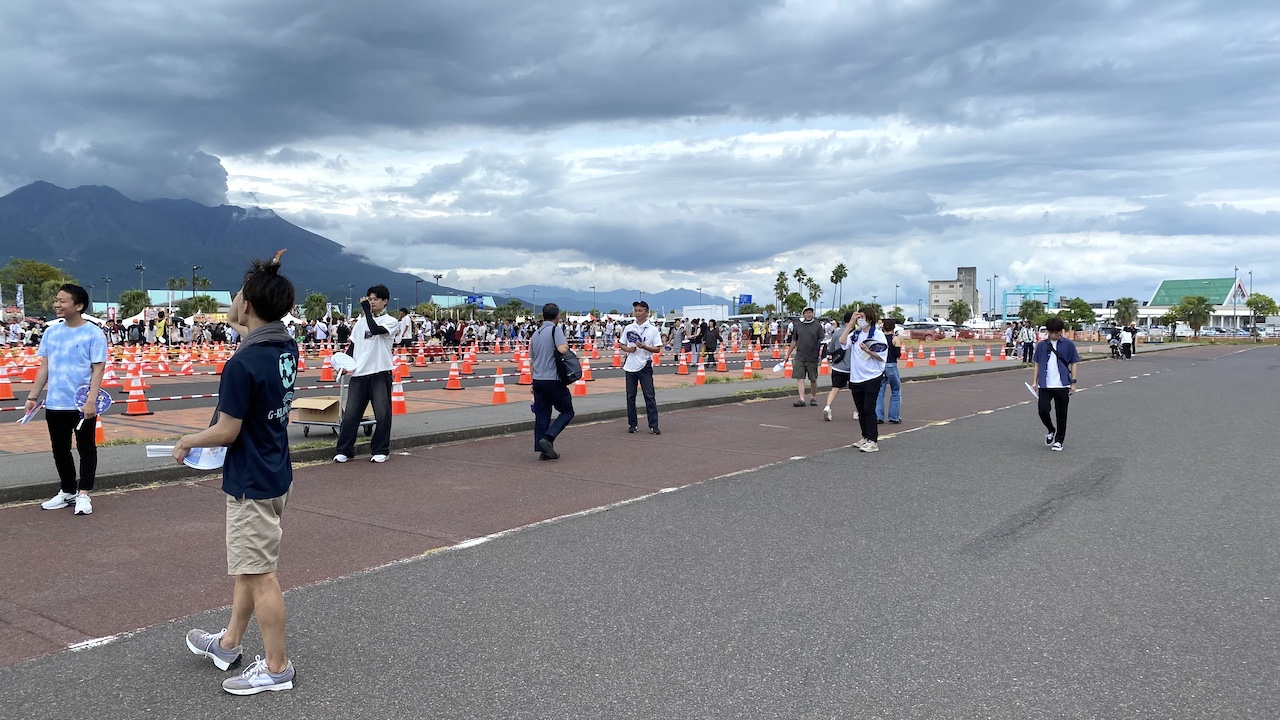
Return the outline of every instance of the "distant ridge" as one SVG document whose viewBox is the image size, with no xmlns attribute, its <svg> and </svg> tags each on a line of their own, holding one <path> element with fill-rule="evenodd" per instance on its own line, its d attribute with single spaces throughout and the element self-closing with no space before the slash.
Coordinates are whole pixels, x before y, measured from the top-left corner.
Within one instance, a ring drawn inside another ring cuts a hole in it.
<svg viewBox="0 0 1280 720">
<path fill-rule="evenodd" d="M 270 258 L 279 248 L 289 248 L 283 260 L 286 271 L 297 287 L 300 302 L 307 291 L 322 292 L 334 302 L 346 297 L 351 283 L 357 296 L 372 284 L 386 284 L 401 306 L 413 304 L 416 276 L 379 267 L 362 256 L 350 254 L 339 244 L 286 221 L 267 208 L 228 206 L 209 207 L 189 200 L 161 199 L 138 202 L 107 186 L 83 186 L 68 190 L 40 180 L 0 197 L 0 250 L 9 258 L 22 257 L 58 265 L 85 285 L 96 284 L 95 296 L 105 298 L 103 276 L 110 276 L 113 302 L 124 289 L 139 287 L 139 273 L 133 266 L 142 263 L 148 288 L 163 287 L 169 277 L 191 278 L 193 265 L 203 266 L 196 274 L 210 279 L 213 289 L 237 289 L 251 258 Z M 438 290 L 431 279 L 417 286 L 422 302 Z M 443 293 L 470 294 L 444 286 Z"/>
</svg>

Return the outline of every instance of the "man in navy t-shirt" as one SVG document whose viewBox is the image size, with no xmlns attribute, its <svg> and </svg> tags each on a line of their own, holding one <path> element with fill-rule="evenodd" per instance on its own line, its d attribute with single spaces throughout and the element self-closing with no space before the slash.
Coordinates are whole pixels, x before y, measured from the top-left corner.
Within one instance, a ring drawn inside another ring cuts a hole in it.
<svg viewBox="0 0 1280 720">
<path fill-rule="evenodd" d="M 202 432 L 180 438 L 172 456 L 181 463 L 191 449 L 226 446 L 222 488 L 226 495 L 226 538 L 228 573 L 236 577 L 231 619 L 219 634 L 193 629 L 186 637 L 188 650 L 211 660 L 224 671 L 241 659 L 241 640 L 251 617 L 256 614 L 265 652 L 240 675 L 225 680 L 222 687 L 231 694 L 245 695 L 293 688 L 294 670 L 285 649 L 285 604 L 276 573 L 281 535 L 280 519 L 288 499 L 292 478 L 287 426 L 297 372 L 298 347 L 280 320 L 294 305 L 295 290 L 291 282 L 279 273 L 278 255 L 272 262 L 256 261 L 246 275 L 243 289 L 233 300 L 229 320 L 242 323 L 248 332 L 236 354 L 226 363 L 220 383 L 216 423 Z"/>
</svg>

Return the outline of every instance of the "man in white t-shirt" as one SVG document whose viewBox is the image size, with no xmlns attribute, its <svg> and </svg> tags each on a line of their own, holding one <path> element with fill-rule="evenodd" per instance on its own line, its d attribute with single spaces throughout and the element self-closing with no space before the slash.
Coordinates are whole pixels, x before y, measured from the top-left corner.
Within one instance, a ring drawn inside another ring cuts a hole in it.
<svg viewBox="0 0 1280 720">
<path fill-rule="evenodd" d="M 372 403 L 376 423 L 371 440 L 371 462 L 384 463 L 389 456 L 391 427 L 392 360 L 392 334 L 398 322 L 385 312 L 390 297 L 388 288 L 384 285 L 370 287 L 360 304 L 363 313 L 356 322 L 350 334 L 356 368 L 352 371 L 336 449 L 335 462 L 344 463 L 355 456 L 355 442 L 366 407 Z"/>
<path fill-rule="evenodd" d="M 393 342 L 396 347 L 408 347 L 413 344 L 414 332 L 412 318 L 407 308 L 400 308 L 399 315 L 393 334 Z"/>
<path fill-rule="evenodd" d="M 1080 357 L 1076 347 L 1072 341 L 1061 336 L 1065 323 L 1059 318 L 1051 316 L 1046 323 L 1047 337 L 1036 345 L 1033 357 L 1039 416 L 1048 432 L 1044 442 L 1054 451 L 1062 451 L 1066 435 L 1069 400 L 1078 379 L 1076 374 Z M 1055 417 L 1050 417 L 1050 403 L 1054 405 Z"/>
<path fill-rule="evenodd" d="M 637 433 L 638 421 L 636 403 L 637 383 L 642 388 L 648 424 L 651 434 L 660 435 L 658 412 L 653 382 L 652 355 L 661 351 L 661 342 L 660 330 L 649 321 L 649 307 L 646 301 L 635 301 L 633 305 L 634 321 L 623 330 L 621 350 L 627 355 L 624 364 L 629 433 Z"/>
</svg>

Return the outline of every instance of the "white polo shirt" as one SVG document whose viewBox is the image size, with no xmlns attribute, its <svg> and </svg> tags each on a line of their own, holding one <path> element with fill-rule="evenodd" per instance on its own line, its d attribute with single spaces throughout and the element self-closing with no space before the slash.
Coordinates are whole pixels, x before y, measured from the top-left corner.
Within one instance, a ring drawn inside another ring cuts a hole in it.
<svg viewBox="0 0 1280 720">
<path fill-rule="evenodd" d="M 658 346 L 661 341 L 659 330 L 647 319 L 643 324 L 633 322 L 626 326 L 622 334 L 622 342 L 629 346 L 635 345 L 637 336 L 642 344 L 653 346 Z M 639 372 L 650 360 L 653 353 L 637 346 L 635 351 L 627 354 L 624 364 L 624 372 Z"/>
</svg>

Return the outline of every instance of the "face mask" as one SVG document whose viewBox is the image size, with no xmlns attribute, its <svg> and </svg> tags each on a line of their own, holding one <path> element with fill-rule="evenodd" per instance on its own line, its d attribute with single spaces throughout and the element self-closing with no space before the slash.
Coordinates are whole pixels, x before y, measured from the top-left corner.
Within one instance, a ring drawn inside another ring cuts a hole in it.
<svg viewBox="0 0 1280 720">
<path fill-rule="evenodd" d="M 861 330 L 865 330 L 868 326 L 868 322 L 863 318 L 859 318 L 856 322 L 857 327 Z"/>
</svg>

